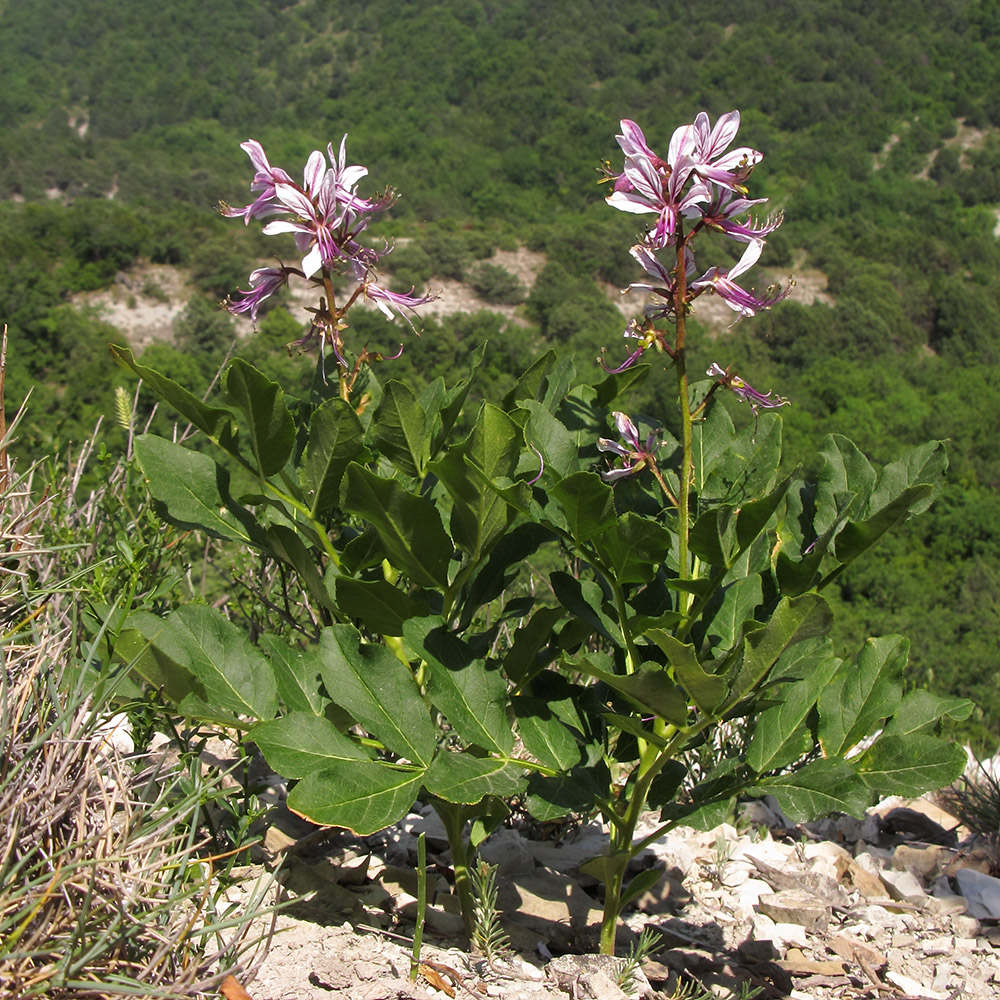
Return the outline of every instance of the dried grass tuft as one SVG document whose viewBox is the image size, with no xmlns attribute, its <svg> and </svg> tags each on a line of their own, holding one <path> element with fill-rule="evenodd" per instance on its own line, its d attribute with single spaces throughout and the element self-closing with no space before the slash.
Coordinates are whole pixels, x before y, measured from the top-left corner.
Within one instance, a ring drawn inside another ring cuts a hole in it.
<svg viewBox="0 0 1000 1000">
<path fill-rule="evenodd" d="M 110 702 L 115 682 L 105 674 L 99 686 L 81 662 L 73 589 L 59 573 L 59 560 L 38 541 L 46 516 L 93 518 L 92 508 L 56 514 L 46 497 L 33 501 L 30 479 L 19 478 L 8 458 L 8 445 L 17 423 L 0 425 L 0 658 L 0 995 L 13 1000 L 44 996 L 52 1000 L 119 997 L 180 998 L 217 990 L 217 983 L 262 940 L 251 936 L 251 921 L 261 913 L 268 887 L 264 879 L 237 910 L 227 903 L 209 861 L 199 857 L 202 808 L 222 794 L 216 782 L 185 774 L 159 774 L 134 757 L 124 757 L 108 738 L 106 722 L 116 711 Z M 2 355 L 0 351 L 0 415 L 2 411 Z"/>
</svg>

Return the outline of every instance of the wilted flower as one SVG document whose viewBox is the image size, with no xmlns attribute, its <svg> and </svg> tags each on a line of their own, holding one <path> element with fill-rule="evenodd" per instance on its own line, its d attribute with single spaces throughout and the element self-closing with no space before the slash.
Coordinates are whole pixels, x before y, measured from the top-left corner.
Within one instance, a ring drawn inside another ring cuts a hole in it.
<svg viewBox="0 0 1000 1000">
<path fill-rule="evenodd" d="M 713 362 L 707 370 L 706 374 L 713 377 L 719 378 L 722 385 L 734 392 L 741 400 L 749 402 L 755 412 L 760 408 L 777 408 L 789 404 L 789 399 L 773 395 L 773 392 L 763 393 L 755 389 L 738 376 L 725 369 Z"/>
<path fill-rule="evenodd" d="M 639 438 L 639 433 L 633 421 L 622 411 L 613 412 L 618 431 L 623 443 L 618 443 L 606 438 L 598 439 L 597 446 L 598 450 L 615 454 L 623 459 L 622 467 L 600 472 L 605 481 L 612 482 L 635 475 L 648 466 L 655 465 L 655 452 L 659 445 L 656 431 L 652 431 L 643 443 Z"/>
</svg>

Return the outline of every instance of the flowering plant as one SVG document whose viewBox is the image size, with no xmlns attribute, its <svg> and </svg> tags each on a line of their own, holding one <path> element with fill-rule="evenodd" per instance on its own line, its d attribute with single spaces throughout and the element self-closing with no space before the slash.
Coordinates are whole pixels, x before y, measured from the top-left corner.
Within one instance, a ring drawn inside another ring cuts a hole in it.
<svg viewBox="0 0 1000 1000">
<path fill-rule="evenodd" d="M 626 159 L 608 203 L 657 218 L 633 251 L 656 301 L 625 333 L 639 346 L 594 384 L 578 381 L 572 361 L 542 354 L 501 400 L 481 404 L 465 436 L 454 431 L 476 368 L 456 385 L 381 383 L 365 346 L 351 360 L 344 338 L 347 311 L 366 297 L 388 312 L 423 301 L 382 291 L 374 268 L 380 255 L 359 237 L 391 195 L 366 200 L 355 193 L 365 169 L 313 152 L 300 187 L 249 142 L 257 199 L 232 217 L 278 217 L 264 231 L 294 233 L 303 257 L 298 267 L 266 269 L 230 308 L 251 312 L 291 274 L 314 284 L 321 298 L 307 337 L 333 350 L 338 383 L 318 378 L 307 396 L 296 400 L 239 358 L 226 371 L 220 404 L 209 404 L 116 347 L 113 353 L 218 448 L 220 457 L 148 434 L 134 445 L 150 489 L 169 520 L 259 555 L 280 568 L 285 591 L 268 601 L 283 614 L 246 634 L 218 609 L 187 605 L 162 618 L 134 612 L 112 636 L 116 656 L 175 700 L 179 711 L 247 730 L 274 769 L 296 781 L 287 805 L 315 821 L 370 834 L 400 819 L 419 794 L 439 812 L 449 837 L 457 892 L 470 922 L 469 850 L 508 814 L 507 800 L 517 794 L 539 820 L 598 811 L 609 826 L 609 848 L 587 866 L 606 886 L 601 948 L 611 953 L 620 911 L 662 875 L 654 869 L 625 882 L 629 861 L 673 825 L 717 823 L 740 795 L 775 795 L 793 821 L 838 809 L 855 813 L 885 793 L 913 794 L 946 784 L 964 768 L 964 752 L 934 735 L 942 717 L 969 714 L 969 703 L 905 689 L 906 641 L 898 636 L 870 640 L 855 656 L 838 655 L 829 636 L 833 615 L 821 591 L 895 524 L 929 506 L 947 465 L 939 442 L 921 446 L 879 471 L 841 435 L 825 440 L 814 482 L 780 474 L 782 400 L 713 363 L 710 384 L 688 382 L 684 321 L 696 297 L 717 293 L 742 317 L 779 302 L 788 288 L 757 295 L 736 285 L 780 220 L 738 221 L 753 205 L 743 186 L 762 154 L 746 147 L 729 152 L 739 120 L 735 111 L 711 127 L 705 114 L 674 132 L 666 160 L 653 153 L 638 126 L 626 120 L 618 140 Z M 650 372 L 649 351 L 668 357 L 676 378 L 681 440 L 664 430 L 642 435 L 619 401 Z M 739 265 L 696 272 L 693 241 L 708 228 L 748 245 Z M 746 745 L 730 746 L 708 773 L 696 774 L 686 763 L 714 732 L 734 723 L 747 732 Z M 521 564 L 542 546 L 566 559 L 539 590 L 523 583 Z M 755 407 L 755 426 L 737 433 L 720 388 Z M 334 305 L 334 274 L 358 283 L 340 307 Z M 636 840 L 638 819 L 651 808 L 661 811 L 654 831 Z"/>
<path fill-rule="evenodd" d="M 298 251 L 303 252 L 300 267 L 285 266 L 257 268 L 249 277 L 250 290 L 226 301 L 226 309 L 235 314 L 248 313 L 254 322 L 262 303 L 294 275 L 309 282 L 321 295 L 308 331 L 295 345 L 301 348 L 317 344 L 323 359 L 325 346 L 330 346 L 336 362 L 341 398 L 347 399 L 365 363 L 382 359 L 382 354 L 368 352 L 366 344 L 350 366 L 342 334 L 347 328 L 344 317 L 359 298 L 373 302 L 388 319 L 431 301 L 433 296 L 393 293 L 379 284 L 377 265 L 392 249 L 387 243 L 380 250 L 359 241 L 375 215 L 392 206 L 397 194 L 390 188 L 371 200 L 358 196 L 356 186 L 369 173 L 364 166 L 346 166 L 346 134 L 335 156 L 332 144 L 328 144 L 329 167 L 320 151 L 313 151 L 307 160 L 301 187 L 282 169 L 271 166 L 261 144 L 251 139 L 241 145 L 257 169 L 250 189 L 259 194 L 252 203 L 240 209 L 221 204 L 222 215 L 249 220 L 284 216 L 263 226 L 265 235 L 293 233 Z M 347 275 L 356 282 L 355 289 L 338 308 L 333 280 L 336 275 Z"/>
</svg>

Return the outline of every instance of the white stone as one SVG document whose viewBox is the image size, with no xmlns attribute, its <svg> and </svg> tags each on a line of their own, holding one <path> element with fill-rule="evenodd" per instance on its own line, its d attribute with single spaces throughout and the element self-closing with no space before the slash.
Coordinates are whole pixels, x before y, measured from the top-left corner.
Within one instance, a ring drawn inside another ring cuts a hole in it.
<svg viewBox="0 0 1000 1000">
<path fill-rule="evenodd" d="M 766 940 L 773 940 L 775 933 L 775 922 L 769 917 L 764 914 L 757 913 L 753 916 L 751 933 L 753 940 L 757 941 Z"/>
<path fill-rule="evenodd" d="M 954 874 L 960 893 L 967 900 L 969 913 L 976 918 L 1000 919 L 1000 880 L 972 869 L 962 868 Z"/>
<path fill-rule="evenodd" d="M 905 929 L 906 924 L 901 915 L 890 911 L 879 905 L 871 904 L 854 912 L 853 916 L 862 922 L 865 927 L 876 931 L 885 930 L 896 931 Z"/>
<path fill-rule="evenodd" d="M 925 898 L 926 894 L 921 883 L 912 872 L 904 870 L 900 871 L 896 870 L 884 869 L 878 873 L 883 883 L 887 888 L 889 896 L 897 901 L 920 902 Z"/>
<path fill-rule="evenodd" d="M 919 982 L 898 972 L 890 971 L 886 973 L 886 980 L 910 996 L 918 996 L 927 1000 L 949 1000 L 949 994 L 945 992 L 929 989 Z"/>
<path fill-rule="evenodd" d="M 772 887 L 766 882 L 760 879 L 748 878 L 739 886 L 733 894 L 733 900 L 738 908 L 753 907 L 759 902 L 761 896 L 774 893 Z"/>
<path fill-rule="evenodd" d="M 802 850 L 803 856 L 810 861 L 815 861 L 821 859 L 828 859 L 834 862 L 839 859 L 848 859 L 852 857 L 851 853 L 838 844 L 828 841 L 806 843 Z"/>
<path fill-rule="evenodd" d="M 857 854 L 855 858 L 856 863 L 864 870 L 870 874 L 880 876 L 883 866 L 880 860 L 873 855 L 869 849 Z"/>
<path fill-rule="evenodd" d="M 502 874 L 506 876 L 514 874 L 533 871 L 535 867 L 535 860 L 526 848 L 524 840 L 518 831 L 500 827 L 479 849 L 479 856 L 491 864 L 497 866 Z"/>
<path fill-rule="evenodd" d="M 741 843 L 733 852 L 732 859 L 750 861 L 754 859 L 773 866 L 780 866 L 787 863 L 794 853 L 794 846 L 781 844 L 768 838 L 756 843 L 747 840 Z"/>
<path fill-rule="evenodd" d="M 132 734 L 132 725 L 127 713 L 118 713 L 99 723 L 94 732 L 94 739 L 97 745 L 99 753 L 104 752 L 108 747 L 112 748 L 120 754 L 127 755 L 135 752 L 135 746 Z"/>
<path fill-rule="evenodd" d="M 930 957 L 950 954 L 954 947 L 954 938 L 948 934 L 940 937 L 931 938 L 924 941 L 922 945 L 922 951 L 924 955 Z"/>
<path fill-rule="evenodd" d="M 806 929 L 800 925 L 783 922 L 777 922 L 774 929 L 775 940 L 785 947 L 793 946 L 802 947 L 808 946 L 808 939 Z"/>
<path fill-rule="evenodd" d="M 940 963 L 936 968 L 932 986 L 933 990 L 947 990 L 952 973 L 952 966 L 948 963 Z"/>
<path fill-rule="evenodd" d="M 840 873 L 837 866 L 837 861 L 831 857 L 818 857 L 810 864 L 810 871 L 827 877 L 831 879 L 835 882 L 838 882 Z"/>
<path fill-rule="evenodd" d="M 696 851 L 686 839 L 669 834 L 662 839 L 653 843 L 649 849 L 655 856 L 669 868 L 674 866 L 685 876 L 689 873 L 697 858 Z"/>
</svg>

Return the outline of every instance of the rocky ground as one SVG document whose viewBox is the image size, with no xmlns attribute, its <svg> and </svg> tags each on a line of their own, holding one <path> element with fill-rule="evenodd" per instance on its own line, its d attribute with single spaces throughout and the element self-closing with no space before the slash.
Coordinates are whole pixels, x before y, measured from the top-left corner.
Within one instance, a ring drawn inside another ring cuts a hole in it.
<svg viewBox="0 0 1000 1000">
<path fill-rule="evenodd" d="M 628 913 L 619 940 L 626 947 L 645 926 L 658 931 L 661 944 L 629 995 L 661 998 L 747 996 L 755 987 L 762 1000 L 786 996 L 802 1000 L 887 997 L 944 1000 L 991 998 L 1000 994 L 1000 880 L 991 877 L 991 851 L 966 840 L 957 820 L 926 799 L 910 804 L 889 800 L 861 821 L 846 817 L 795 828 L 760 803 L 747 810 L 739 831 L 728 824 L 708 833 L 679 828 L 635 860 L 636 869 L 659 866 L 664 876 Z M 538 841 L 513 828 L 496 832 L 481 853 L 500 868 L 499 906 L 515 951 L 492 967 L 466 950 L 456 900 L 450 891 L 448 857 L 444 834 L 431 811 L 419 810 L 382 835 L 358 840 L 341 831 L 318 831 L 278 808 L 264 837 L 268 862 L 281 857 L 286 904 L 268 952 L 237 978 L 252 1000 L 424 1000 L 449 996 L 499 997 L 503 1000 L 615 1000 L 626 995 L 617 984 L 621 962 L 594 957 L 600 911 L 597 885 L 579 866 L 606 847 L 604 831 L 596 824 L 583 825 L 557 840 Z M 415 848 L 419 831 L 427 834 L 430 892 L 422 965 L 415 982 L 409 979 L 409 955 L 416 901 Z"/>
</svg>

